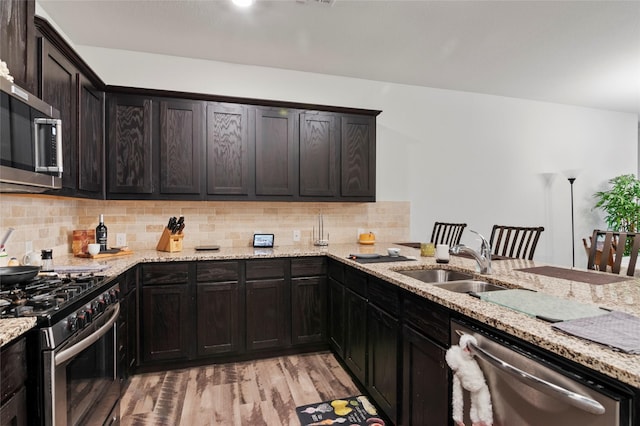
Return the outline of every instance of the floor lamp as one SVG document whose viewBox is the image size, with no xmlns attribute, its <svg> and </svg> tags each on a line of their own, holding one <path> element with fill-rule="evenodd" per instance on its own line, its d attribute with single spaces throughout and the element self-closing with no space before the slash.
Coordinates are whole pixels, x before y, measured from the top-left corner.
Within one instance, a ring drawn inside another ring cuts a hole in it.
<svg viewBox="0 0 640 426">
<path fill-rule="evenodd" d="M 572 266 L 575 267 L 575 252 L 574 219 L 574 202 L 573 185 L 576 179 L 575 177 L 569 177 L 568 180 L 570 184 L 571 194 L 571 226 L 572 248 Z"/>
</svg>

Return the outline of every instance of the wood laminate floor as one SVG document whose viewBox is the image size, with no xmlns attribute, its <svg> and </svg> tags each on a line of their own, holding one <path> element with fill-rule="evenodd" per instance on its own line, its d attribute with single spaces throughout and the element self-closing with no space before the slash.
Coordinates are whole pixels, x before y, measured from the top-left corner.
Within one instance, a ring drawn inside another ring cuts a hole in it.
<svg viewBox="0 0 640 426">
<path fill-rule="evenodd" d="M 300 425 L 294 407 L 322 401 L 360 394 L 359 389 L 330 352 L 317 353 L 288 356 L 245 362 L 213 365 L 155 373 L 137 375 L 132 377 L 121 401 L 121 425 L 169 425 L 173 426 L 220 425 Z"/>
</svg>

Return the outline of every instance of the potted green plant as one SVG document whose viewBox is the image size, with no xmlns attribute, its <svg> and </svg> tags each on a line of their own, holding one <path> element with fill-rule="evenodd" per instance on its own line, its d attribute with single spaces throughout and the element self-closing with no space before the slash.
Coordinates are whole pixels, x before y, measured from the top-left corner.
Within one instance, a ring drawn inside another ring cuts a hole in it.
<svg viewBox="0 0 640 426">
<path fill-rule="evenodd" d="M 609 182 L 612 186 L 610 190 L 597 192 L 593 195 L 597 200 L 595 207 L 603 210 L 606 214 L 605 221 L 609 230 L 624 232 L 636 232 L 639 230 L 640 218 L 640 180 L 633 173 L 612 178 Z"/>
</svg>

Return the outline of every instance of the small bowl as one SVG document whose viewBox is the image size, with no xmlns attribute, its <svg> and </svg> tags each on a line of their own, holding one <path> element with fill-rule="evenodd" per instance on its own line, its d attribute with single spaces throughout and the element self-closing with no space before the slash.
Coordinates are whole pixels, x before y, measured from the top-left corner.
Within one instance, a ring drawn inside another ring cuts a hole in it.
<svg viewBox="0 0 640 426">
<path fill-rule="evenodd" d="M 400 249 L 398 248 L 389 248 L 387 249 L 389 257 L 398 257 L 400 254 Z"/>
<path fill-rule="evenodd" d="M 100 246 L 102 245 L 95 243 L 91 243 L 93 244 L 88 244 L 88 253 L 92 255 L 97 255 L 100 251 Z"/>
</svg>

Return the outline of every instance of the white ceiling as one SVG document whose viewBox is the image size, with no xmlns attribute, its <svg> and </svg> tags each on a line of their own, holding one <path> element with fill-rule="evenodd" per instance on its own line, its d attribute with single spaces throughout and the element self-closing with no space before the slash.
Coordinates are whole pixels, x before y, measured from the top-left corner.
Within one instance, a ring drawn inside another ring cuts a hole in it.
<svg viewBox="0 0 640 426">
<path fill-rule="evenodd" d="M 96 46 L 270 67 L 546 101 L 640 114 L 640 1 L 403 1 L 397 0 L 375 1 L 336 0 L 331 7 L 308 0 L 259 1 L 249 10 L 238 9 L 227 0 L 192 1 L 150 0 L 125 1 L 101 0 L 38 0 L 39 5 L 76 45 Z"/>
</svg>

